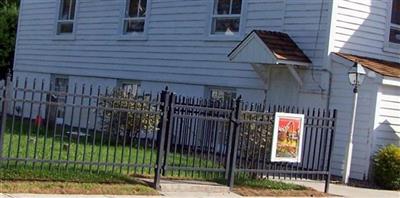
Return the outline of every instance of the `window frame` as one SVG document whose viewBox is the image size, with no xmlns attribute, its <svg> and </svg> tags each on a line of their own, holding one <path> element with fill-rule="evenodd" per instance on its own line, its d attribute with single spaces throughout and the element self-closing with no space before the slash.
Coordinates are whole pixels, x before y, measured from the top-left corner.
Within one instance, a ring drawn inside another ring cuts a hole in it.
<svg viewBox="0 0 400 198">
<path fill-rule="evenodd" d="M 151 12 L 151 0 L 147 0 L 146 7 L 146 16 L 144 17 L 139 17 L 129 18 L 125 15 L 128 8 L 128 1 L 131 1 L 129 0 L 122 0 L 123 4 L 121 7 L 121 12 L 119 27 L 119 33 L 118 31 L 119 36 L 118 40 L 147 40 L 149 21 L 149 20 Z M 144 28 L 143 32 L 139 33 L 135 32 L 136 33 L 130 33 L 126 34 L 125 31 L 125 21 L 131 19 L 136 20 L 134 19 L 138 19 L 140 18 L 144 19 Z"/>
<path fill-rule="evenodd" d="M 236 89 L 231 87 L 212 86 L 208 86 L 206 90 L 206 98 L 214 100 L 216 100 L 212 98 L 212 91 L 216 90 L 226 92 L 230 92 L 235 95 L 232 97 L 237 97 L 237 93 L 238 94 Z"/>
<path fill-rule="evenodd" d="M 228 41 L 239 41 L 244 37 L 245 31 L 245 23 L 247 20 L 247 4 L 248 4 L 247 0 L 242 0 L 241 9 L 241 13 L 239 14 L 235 14 L 235 16 L 229 15 L 216 15 L 214 12 L 216 0 L 209 0 L 209 8 L 208 6 L 209 13 L 208 18 L 208 22 L 205 34 L 206 36 L 206 40 L 214 40 L 219 41 L 217 40 Z M 215 34 L 212 33 L 213 25 L 214 18 L 216 18 L 216 16 L 223 18 L 235 18 L 239 16 L 240 17 L 239 22 L 239 31 L 236 35 Z"/>
<path fill-rule="evenodd" d="M 62 94 L 66 94 L 69 93 L 70 89 L 70 76 L 66 75 L 56 74 L 51 74 L 50 80 L 51 86 L 49 87 L 53 88 L 49 91 L 54 95 L 58 93 Z M 66 114 L 67 110 L 62 106 L 57 106 L 55 110 L 56 110 L 56 116 L 55 114 L 56 123 L 58 124 L 62 124 Z M 62 79 L 67 81 L 66 88 L 66 90 L 65 91 L 61 91 L 56 89 L 57 85 L 56 83 L 57 79 Z M 64 96 L 56 95 L 56 99 L 55 97 L 57 103 L 67 104 L 68 102 L 68 96 L 66 95 Z M 59 113 L 62 113 L 62 117 L 58 117 Z"/>
<path fill-rule="evenodd" d="M 75 38 L 76 31 L 77 27 L 77 22 L 79 7 L 80 0 L 75 0 L 75 8 L 74 12 L 75 12 L 73 20 L 61 20 L 59 19 L 61 12 L 61 1 L 63 0 L 57 0 L 56 9 L 55 23 L 55 27 L 54 32 L 55 40 L 74 40 Z M 70 33 L 59 33 L 59 31 L 58 26 L 60 22 L 72 22 L 73 26 L 73 31 Z"/>
<path fill-rule="evenodd" d="M 396 43 L 390 42 L 390 31 L 393 26 L 399 29 L 400 31 L 400 25 L 395 24 L 393 25 L 391 21 L 392 15 L 393 0 L 389 0 L 388 3 L 387 11 L 388 9 L 386 20 L 385 40 L 385 42 L 383 50 L 387 52 L 398 54 L 400 54 L 400 44 Z"/>
<path fill-rule="evenodd" d="M 121 79 L 117 81 L 117 88 L 119 89 L 123 89 L 123 86 L 126 85 L 136 85 L 136 90 L 135 97 L 141 90 L 141 82 L 136 80 L 125 80 Z M 125 89 L 124 92 L 124 94 L 126 94 L 128 93 L 125 93 Z"/>
</svg>

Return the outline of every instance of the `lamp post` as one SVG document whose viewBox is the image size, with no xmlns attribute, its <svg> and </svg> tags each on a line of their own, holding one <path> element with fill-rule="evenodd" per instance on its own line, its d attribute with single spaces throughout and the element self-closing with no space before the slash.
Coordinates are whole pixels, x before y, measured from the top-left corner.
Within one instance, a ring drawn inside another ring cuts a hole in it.
<svg viewBox="0 0 400 198">
<path fill-rule="evenodd" d="M 352 156 L 353 144 L 353 140 L 355 124 L 357 106 L 358 98 L 358 89 L 364 80 L 366 73 L 363 67 L 359 63 L 355 62 L 353 66 L 348 73 L 348 75 L 350 83 L 353 87 L 353 91 L 354 95 L 353 99 L 353 110 L 352 114 L 351 127 L 349 135 L 349 141 L 347 147 L 345 159 L 345 165 L 342 178 L 342 183 L 347 184 L 349 179 L 351 164 Z"/>
</svg>

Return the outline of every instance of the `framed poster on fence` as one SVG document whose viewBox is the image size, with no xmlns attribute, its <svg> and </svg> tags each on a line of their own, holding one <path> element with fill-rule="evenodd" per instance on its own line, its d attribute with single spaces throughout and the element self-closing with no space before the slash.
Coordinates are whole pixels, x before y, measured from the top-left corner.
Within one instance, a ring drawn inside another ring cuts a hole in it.
<svg viewBox="0 0 400 198">
<path fill-rule="evenodd" d="M 304 125 L 304 114 L 299 114 L 283 113 L 277 112 L 275 115 L 275 120 L 274 125 L 272 146 L 271 155 L 271 162 L 295 162 L 299 163 L 301 160 L 301 155 L 303 135 Z"/>
</svg>

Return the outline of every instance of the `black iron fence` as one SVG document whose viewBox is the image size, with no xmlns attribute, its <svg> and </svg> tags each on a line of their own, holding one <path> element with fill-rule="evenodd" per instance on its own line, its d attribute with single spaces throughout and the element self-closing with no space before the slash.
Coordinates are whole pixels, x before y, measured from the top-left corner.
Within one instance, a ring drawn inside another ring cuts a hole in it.
<svg viewBox="0 0 400 198">
<path fill-rule="evenodd" d="M 105 171 L 154 176 L 154 185 L 158 188 L 161 176 L 172 177 L 202 179 L 226 179 L 228 186 L 233 187 L 234 179 L 238 177 L 324 180 L 328 191 L 330 176 L 330 162 L 335 129 L 336 111 L 284 106 L 268 106 L 260 104 L 250 104 L 243 102 L 240 98 L 230 101 L 217 101 L 206 99 L 182 97 L 165 90 L 158 94 L 130 93 L 123 90 L 81 85 L 75 85 L 68 92 L 52 91 L 55 87 L 46 87 L 44 81 L 22 82 L 16 80 L 13 85 L 9 79 L 5 86 L 0 87 L 1 98 L 0 158 L 2 167 L 20 166 L 45 169 L 49 168 L 70 169 L 82 171 Z M 271 162 L 271 151 L 276 112 L 298 113 L 305 116 L 300 162 Z"/>
</svg>

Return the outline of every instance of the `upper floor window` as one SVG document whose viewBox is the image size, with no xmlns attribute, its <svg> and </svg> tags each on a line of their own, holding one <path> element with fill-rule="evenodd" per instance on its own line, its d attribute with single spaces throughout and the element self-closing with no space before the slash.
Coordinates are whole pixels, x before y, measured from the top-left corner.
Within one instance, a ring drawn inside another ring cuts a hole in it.
<svg viewBox="0 0 400 198">
<path fill-rule="evenodd" d="M 142 33 L 145 31 L 145 27 L 147 10 L 147 0 L 127 0 L 126 2 L 126 6 L 123 21 L 123 33 L 125 34 L 138 33 Z"/>
<path fill-rule="evenodd" d="M 392 5 L 392 10 L 391 14 L 390 25 L 389 42 L 393 43 L 400 44 L 400 0 L 393 0 Z"/>
<path fill-rule="evenodd" d="M 60 4 L 59 13 L 57 24 L 57 34 L 69 34 L 74 32 L 74 24 L 76 8 L 76 0 L 60 0 Z"/>
<path fill-rule="evenodd" d="M 214 3 L 214 10 L 212 16 L 212 23 L 211 34 L 216 35 L 237 35 L 240 31 L 240 26 L 242 7 L 242 0 L 215 0 Z"/>
</svg>

